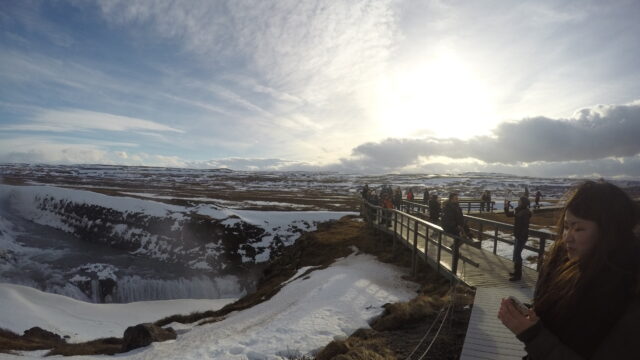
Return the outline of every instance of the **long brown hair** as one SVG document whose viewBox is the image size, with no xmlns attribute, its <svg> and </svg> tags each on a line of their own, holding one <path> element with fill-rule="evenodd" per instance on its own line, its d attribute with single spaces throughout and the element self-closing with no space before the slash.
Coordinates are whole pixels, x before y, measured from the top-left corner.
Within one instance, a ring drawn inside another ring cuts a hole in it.
<svg viewBox="0 0 640 360">
<path fill-rule="evenodd" d="M 558 237 L 544 263 L 536 291 L 535 302 L 535 310 L 545 323 L 559 322 L 570 315 L 578 301 L 590 301 L 583 298 L 585 292 L 603 282 L 613 283 L 620 288 L 635 288 L 637 282 L 638 264 L 638 240 L 632 231 L 637 221 L 637 207 L 628 195 L 618 187 L 610 183 L 602 181 L 586 181 L 575 189 L 562 212 L 561 217 L 558 222 Z M 579 218 L 595 222 L 598 227 L 598 236 L 594 245 L 578 259 L 568 259 L 564 235 L 564 217 L 567 211 Z M 620 293 L 626 293 L 627 289 L 622 289 Z"/>
</svg>

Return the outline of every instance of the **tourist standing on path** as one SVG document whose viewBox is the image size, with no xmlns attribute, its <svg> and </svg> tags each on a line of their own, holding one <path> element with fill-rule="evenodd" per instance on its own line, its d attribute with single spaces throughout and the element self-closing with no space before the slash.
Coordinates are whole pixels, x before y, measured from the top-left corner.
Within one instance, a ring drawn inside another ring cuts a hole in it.
<svg viewBox="0 0 640 360">
<path fill-rule="evenodd" d="M 396 187 L 396 188 L 393 195 L 393 204 L 396 209 L 400 210 L 402 202 L 402 191 L 400 187 Z"/>
<path fill-rule="evenodd" d="M 480 212 L 482 212 L 486 210 L 487 211 L 490 211 L 490 197 L 489 192 L 490 191 L 486 190 L 482 193 L 481 197 L 480 208 Z"/>
<path fill-rule="evenodd" d="M 539 207 L 540 209 L 540 205 L 539 203 L 541 199 L 542 195 L 540 191 L 538 190 L 535 195 L 535 203 L 534 208 L 538 209 Z"/>
<path fill-rule="evenodd" d="M 362 195 L 363 199 L 368 200 L 369 198 L 369 187 L 366 183 L 362 189 Z"/>
<path fill-rule="evenodd" d="M 392 192 L 391 187 L 388 187 L 388 190 L 382 192 L 381 195 L 381 200 L 383 209 L 383 221 L 388 228 L 391 224 L 391 210 L 393 209 Z"/>
<path fill-rule="evenodd" d="M 430 199 L 429 191 L 428 188 L 425 188 L 423 194 L 423 202 L 424 204 L 428 204 L 428 202 Z"/>
<path fill-rule="evenodd" d="M 441 225 L 443 229 L 446 233 L 454 235 L 459 236 L 464 229 L 464 217 L 461 209 L 459 206 L 459 199 L 457 193 L 450 193 L 448 200 L 444 202 L 443 213 Z"/>
<path fill-rule="evenodd" d="M 503 324 L 513 332 L 524 344 L 527 354 L 526 359 L 576 360 L 581 359 L 638 359 L 638 343 L 640 331 L 640 290 L 639 275 L 640 241 L 632 231 L 638 220 L 636 205 L 624 191 L 611 183 L 587 181 L 578 187 L 564 209 L 558 225 L 558 237 L 546 258 L 537 283 L 532 309 L 520 312 L 509 299 L 503 299 L 498 315 Z"/>
<path fill-rule="evenodd" d="M 508 281 L 517 281 L 521 279 L 522 275 L 522 267 L 523 265 L 522 252 L 528 238 L 529 225 L 532 214 L 528 207 L 530 203 L 528 198 L 523 196 L 519 200 L 518 205 L 513 213 L 507 213 L 507 216 L 511 217 L 511 216 L 515 217 L 514 228 L 514 239 L 515 237 L 513 252 L 514 271 Z"/>
<path fill-rule="evenodd" d="M 529 186 L 525 185 L 524 198 L 525 196 L 528 200 L 530 194 L 529 191 L 528 187 Z"/>
<path fill-rule="evenodd" d="M 432 194 L 428 204 L 429 212 L 429 218 L 431 222 L 438 223 L 440 219 L 441 209 L 441 205 L 437 194 Z"/>
<path fill-rule="evenodd" d="M 414 199 L 414 195 L 410 187 L 407 191 L 406 197 L 408 201 L 413 201 Z"/>
<path fill-rule="evenodd" d="M 513 194 L 512 190 L 508 189 L 504 199 L 504 211 L 507 215 L 511 207 L 511 202 L 513 195 Z"/>
</svg>

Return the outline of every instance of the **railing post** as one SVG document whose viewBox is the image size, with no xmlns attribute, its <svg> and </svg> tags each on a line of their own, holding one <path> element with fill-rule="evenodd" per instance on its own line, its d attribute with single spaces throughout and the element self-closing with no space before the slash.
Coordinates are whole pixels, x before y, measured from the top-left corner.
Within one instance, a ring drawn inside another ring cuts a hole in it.
<svg viewBox="0 0 640 360">
<path fill-rule="evenodd" d="M 544 260 L 544 254 L 546 243 L 546 238 L 547 237 L 543 236 L 540 238 L 538 254 L 537 268 L 537 270 L 540 274 Z"/>
<path fill-rule="evenodd" d="M 493 237 L 494 242 L 493 253 L 496 254 L 497 254 L 497 250 L 498 234 L 498 230 L 499 230 L 497 225 L 496 224 L 494 235 L 494 239 Z"/>
<path fill-rule="evenodd" d="M 429 237 L 429 227 L 427 226 L 425 226 L 425 241 L 424 250 L 425 258 L 425 262 L 427 262 L 428 255 Z"/>
<path fill-rule="evenodd" d="M 393 230 L 394 232 L 393 237 L 392 250 L 395 255 L 396 248 L 396 245 L 398 236 L 397 231 L 397 227 L 398 215 L 397 211 L 394 211 L 394 216 L 393 223 L 394 221 Z"/>
<path fill-rule="evenodd" d="M 471 202 L 468 202 L 467 205 L 467 214 L 469 214 L 471 209 Z"/>
<path fill-rule="evenodd" d="M 481 221 L 479 224 L 479 231 L 478 240 L 481 242 L 483 239 L 484 232 L 483 231 L 483 225 L 484 225 Z"/>
<path fill-rule="evenodd" d="M 454 240 L 453 244 L 453 248 L 451 269 L 454 276 L 457 276 L 457 268 L 459 256 L 459 249 L 461 241 L 458 236 L 455 236 L 453 240 Z"/>
<path fill-rule="evenodd" d="M 412 273 L 415 278 L 416 273 L 417 263 L 417 255 L 418 251 L 417 247 L 418 231 L 418 221 L 414 221 L 414 232 L 413 241 L 412 272 Z"/>
<path fill-rule="evenodd" d="M 406 227 L 405 225 L 406 231 L 406 236 L 405 238 L 408 244 L 410 241 L 410 235 L 409 237 L 410 229 L 410 218 L 408 217 L 406 217 Z"/>
<path fill-rule="evenodd" d="M 443 232 L 439 232 L 438 235 L 438 240 L 437 255 L 437 259 L 436 257 L 438 272 L 440 272 L 441 260 L 441 255 L 442 237 Z"/>
</svg>

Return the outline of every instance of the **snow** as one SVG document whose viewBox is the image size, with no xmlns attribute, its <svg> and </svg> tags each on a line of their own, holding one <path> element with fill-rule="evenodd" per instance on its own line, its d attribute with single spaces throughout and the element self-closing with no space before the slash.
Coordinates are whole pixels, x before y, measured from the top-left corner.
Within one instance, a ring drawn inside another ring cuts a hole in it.
<svg viewBox="0 0 640 360">
<path fill-rule="evenodd" d="M 9 193 L 13 203 L 26 202 L 33 201 L 37 198 L 51 197 L 57 200 L 64 199 L 68 201 L 80 204 L 95 205 L 116 210 L 122 212 L 127 212 L 132 213 L 141 212 L 151 216 L 163 217 L 175 212 L 184 212 L 185 208 L 181 206 L 172 205 L 159 202 L 128 197 L 119 197 L 109 196 L 95 192 L 50 186 L 20 186 L 0 185 L 0 194 Z"/>
<path fill-rule="evenodd" d="M 14 284 L 0 283 L 0 302 L 3 306 L 0 310 L 0 327 L 22 334 L 23 331 L 35 326 L 57 333 L 63 336 L 70 336 L 69 342 L 78 342 L 91 340 L 103 337 L 121 337 L 127 327 L 141 323 L 155 321 L 178 312 L 185 314 L 196 311 L 216 310 L 236 299 L 195 300 L 189 299 L 139 302 L 124 304 L 97 304 L 84 302 L 60 295 L 47 293 L 32 288 Z"/>
<path fill-rule="evenodd" d="M 332 266 L 300 277 L 308 268 L 302 269 L 272 298 L 251 308 L 230 314 L 222 321 L 197 327 L 181 326 L 176 340 L 153 344 L 146 348 L 119 355 L 118 358 L 135 359 L 213 359 L 230 360 L 263 359 L 267 360 L 284 359 L 282 353 L 291 350 L 305 354 L 324 346 L 337 337 L 348 336 L 360 327 L 369 328 L 368 321 L 382 312 L 385 303 L 409 300 L 416 295 L 417 285 L 402 279 L 405 270 L 389 264 L 378 262 L 373 256 L 362 254 L 354 254 L 336 261 Z M 12 329 L 22 330 L 37 325 L 50 329 L 66 329 L 65 334 L 93 335 L 100 332 L 102 337 L 108 326 L 119 336 L 126 325 L 156 319 L 168 313 L 187 313 L 194 310 L 187 307 L 188 301 L 167 301 L 112 305 L 86 304 L 59 296 L 42 293 L 35 290 L 14 285 L 0 284 L 0 303 L 10 305 L 0 308 L 1 319 L 8 318 Z M 6 355 L 8 359 L 31 359 L 40 357 L 43 352 L 27 352 L 22 356 Z M 165 305 L 173 310 L 162 313 L 151 306 L 161 307 Z M 102 359 L 104 356 L 80 356 L 73 359 Z M 133 318 L 152 314 L 154 319 Z M 207 300 L 211 309 L 216 304 L 215 300 Z M 8 327 L 3 320 L 1 326 Z"/>
</svg>

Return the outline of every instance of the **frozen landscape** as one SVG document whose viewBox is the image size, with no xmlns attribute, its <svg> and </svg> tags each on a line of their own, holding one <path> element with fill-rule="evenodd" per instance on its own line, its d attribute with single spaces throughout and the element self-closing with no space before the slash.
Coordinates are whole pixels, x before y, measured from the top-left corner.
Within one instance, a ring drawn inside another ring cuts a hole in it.
<svg viewBox="0 0 640 360">
<path fill-rule="evenodd" d="M 453 190 L 468 198 L 478 198 L 483 190 L 492 190 L 493 200 L 499 202 L 508 190 L 518 193 L 528 186 L 531 192 L 542 191 L 545 200 L 559 200 L 578 179 L 543 179 L 494 174 L 368 176 L 332 173 L 290 172 L 240 172 L 224 169 L 202 170 L 112 166 L 0 165 L 0 296 L 1 308 L 0 327 L 19 333 L 35 325 L 67 337 L 69 343 L 107 336 L 120 336 L 127 326 L 159 319 L 167 315 L 218 308 L 252 291 L 265 265 L 305 232 L 313 231 L 319 223 L 357 213 L 359 190 L 365 183 L 374 188 L 386 183 L 421 194 L 425 187 L 443 196 Z M 283 359 L 287 352 L 306 354 L 323 346 L 336 337 L 345 337 L 381 313 L 383 303 L 412 299 L 417 285 L 401 280 L 403 270 L 377 262 L 372 256 L 351 254 L 326 269 L 313 271 L 306 278 L 293 277 L 275 297 L 252 308 L 238 312 L 217 323 L 196 327 L 173 323 L 179 338 L 125 354 L 125 358 L 149 358 Z M 636 197 L 640 192 L 640 181 L 617 182 Z M 27 352 L 22 358 L 40 357 L 47 351 Z M 499 253 L 510 253 L 509 247 L 500 247 Z"/>
</svg>

